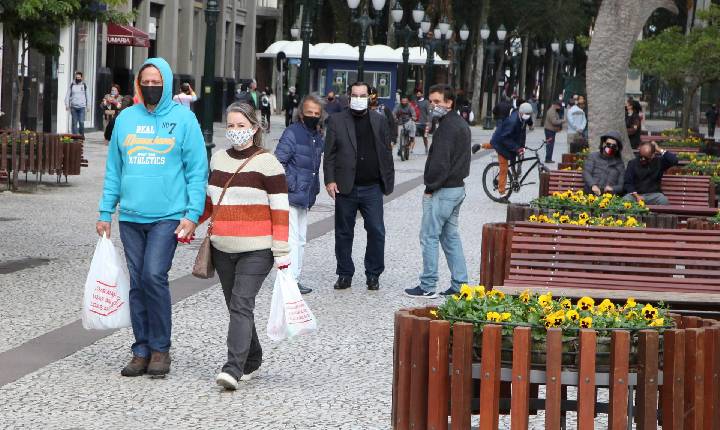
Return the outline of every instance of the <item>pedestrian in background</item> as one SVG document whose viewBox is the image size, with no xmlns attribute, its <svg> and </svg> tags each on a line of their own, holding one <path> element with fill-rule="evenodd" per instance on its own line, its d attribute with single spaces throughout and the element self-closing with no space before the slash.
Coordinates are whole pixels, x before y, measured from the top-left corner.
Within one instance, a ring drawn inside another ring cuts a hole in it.
<svg viewBox="0 0 720 430">
<path fill-rule="evenodd" d="M 334 91 L 330 90 L 327 94 L 326 99 L 325 112 L 329 115 L 339 112 L 343 110 L 343 108 L 340 103 L 337 99 Z"/>
<path fill-rule="evenodd" d="M 390 135 L 385 118 L 379 114 L 368 109 L 369 85 L 363 82 L 357 82 L 351 86 L 350 108 L 330 117 L 326 136 L 323 169 L 327 193 L 335 200 L 335 249 L 338 279 L 334 286 L 335 290 L 351 288 L 355 268 L 352 257 L 355 224 L 358 210 L 362 215 L 367 236 L 365 263 L 366 285 L 369 290 L 379 290 L 379 278 L 384 269 L 385 234 L 383 196 L 391 194 L 394 187 L 394 167 L 390 144 Z"/>
<path fill-rule="evenodd" d="M 585 113 L 579 105 L 579 98 L 577 103 L 573 100 L 569 100 L 569 107 L 567 118 L 568 127 L 567 134 L 567 138 L 568 146 L 583 138 L 583 134 L 587 124 L 587 120 L 585 116 Z"/>
<path fill-rule="evenodd" d="M 122 97 L 120 107 L 116 114 L 111 117 L 104 131 L 105 144 L 108 144 L 111 139 L 117 117 L 120 113 L 124 109 L 133 105 L 133 98 L 127 94 L 126 96 Z"/>
<path fill-rule="evenodd" d="M 714 138 L 715 131 L 717 120 L 718 122 L 719 113 L 715 104 L 712 104 L 709 109 L 705 113 L 707 121 L 707 125 L 708 131 L 707 137 Z"/>
<path fill-rule="evenodd" d="M 641 121 L 639 113 L 635 107 L 634 101 L 632 98 L 628 98 L 625 105 L 625 123 L 630 142 L 632 149 L 636 149 L 640 146 L 641 140 Z"/>
<path fill-rule="evenodd" d="M 266 132 L 269 133 L 271 124 L 271 102 L 269 97 L 267 93 L 263 92 L 260 96 L 260 100 L 259 104 L 260 108 L 260 112 L 266 124 Z"/>
<path fill-rule="evenodd" d="M 554 163 L 553 159 L 552 159 L 556 134 L 562 130 L 563 121 L 560 116 L 561 105 L 561 101 L 557 100 L 552 103 L 545 115 L 544 130 L 546 145 L 545 163 Z"/>
<path fill-rule="evenodd" d="M 76 71 L 74 80 L 70 85 L 65 100 L 66 110 L 70 111 L 71 115 L 71 128 L 72 134 L 80 134 L 84 139 L 84 124 L 86 112 L 89 103 L 87 87 L 86 83 L 83 80 L 83 75 L 81 71 Z"/>
<path fill-rule="evenodd" d="M 432 115 L 438 119 L 438 124 L 425 166 L 424 175 L 423 215 L 421 225 L 420 237 L 423 259 L 423 271 L 420 277 L 420 285 L 405 290 L 405 294 L 412 297 L 437 298 L 439 245 L 442 246 L 451 274 L 451 286 L 441 294 L 450 295 L 459 292 L 461 285 L 468 282 L 468 274 L 459 229 L 459 211 L 466 195 L 464 180 L 469 174 L 471 154 L 471 132 L 467 123 L 458 115 L 454 106 L 455 98 L 452 88 L 448 85 L 440 84 L 430 88 L 430 101 L 433 107 Z"/>
<path fill-rule="evenodd" d="M 172 312 L 168 276 L 178 241 L 192 237 L 203 210 L 208 173 L 207 157 L 202 133 L 193 113 L 172 101 L 173 74 L 167 62 L 161 58 L 150 58 L 140 67 L 135 84 L 136 92 L 141 102 L 122 111 L 116 120 L 108 151 L 103 192 L 99 207 L 100 216 L 96 226 L 97 234 L 110 236 L 112 215 L 119 207 L 119 228 L 130 277 L 130 291 L 129 300 L 132 326 L 135 339 L 132 348 L 133 358 L 121 372 L 122 376 L 132 377 L 146 374 L 157 377 L 165 376 L 170 370 Z"/>
<path fill-rule="evenodd" d="M 182 105 L 192 110 L 193 103 L 197 101 L 198 97 L 191 86 L 189 82 L 183 82 L 180 87 L 180 92 L 173 97 L 173 101 Z"/>
<path fill-rule="evenodd" d="M 420 136 L 422 137 L 425 150 L 425 154 L 428 154 L 429 146 L 428 134 L 429 132 L 429 123 L 428 119 L 430 115 L 430 104 L 424 97 L 423 90 L 419 89 L 416 92 L 415 105 L 416 103 L 419 113 L 416 125 L 416 136 Z"/>
<path fill-rule="evenodd" d="M 289 215 L 289 239 L 291 264 L 290 271 L 295 279 L 299 281 L 303 265 L 305 248 L 307 241 L 307 222 L 308 212 L 315 202 L 320 190 L 319 172 L 324 147 L 324 143 L 320 130 L 321 118 L 323 117 L 322 102 L 316 95 L 308 95 L 303 98 L 299 111 L 298 121 L 286 128 L 280 138 L 275 151 L 275 155 L 284 168 L 288 183 Z M 298 283 L 301 294 L 309 294 L 312 289 Z"/>
<path fill-rule="evenodd" d="M 234 103 L 226 110 L 227 126 L 226 135 L 231 144 L 230 148 L 216 152 L 211 158 L 205 210 L 200 220 L 201 223 L 211 217 L 210 236 L 212 259 L 220 281 L 230 318 L 227 339 L 227 359 L 216 379 L 217 384 L 229 390 L 238 389 L 238 381 L 251 379 L 262 364 L 262 350 L 257 333 L 254 317 L 255 299 L 274 264 L 280 270 L 288 269 L 290 263 L 288 239 L 288 206 L 287 183 L 283 167 L 273 155 L 262 149 L 262 133 L 256 109 L 248 103 Z"/>
<path fill-rule="evenodd" d="M 290 86 L 288 90 L 284 105 L 285 109 L 285 126 L 288 127 L 292 123 L 296 109 L 298 108 L 299 102 L 299 97 L 295 92 L 296 90 L 294 86 Z"/>
<path fill-rule="evenodd" d="M 381 114 L 386 118 L 387 124 L 390 132 L 391 146 L 397 141 L 398 131 L 397 125 L 395 121 L 394 116 L 390 109 L 383 103 L 379 101 L 377 90 L 373 86 L 370 90 L 369 106 L 371 110 Z"/>
</svg>

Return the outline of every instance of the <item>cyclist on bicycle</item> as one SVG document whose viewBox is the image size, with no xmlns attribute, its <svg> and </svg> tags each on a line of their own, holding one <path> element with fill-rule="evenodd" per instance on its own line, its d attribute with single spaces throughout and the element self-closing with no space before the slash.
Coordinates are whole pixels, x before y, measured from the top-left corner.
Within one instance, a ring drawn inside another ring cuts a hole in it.
<svg viewBox="0 0 720 430">
<path fill-rule="evenodd" d="M 498 189 L 501 194 L 505 194 L 507 182 L 508 161 L 513 161 L 524 153 L 526 137 L 526 130 L 528 126 L 532 121 L 532 106 L 528 103 L 522 103 L 518 109 L 515 109 L 504 119 L 499 120 L 490 142 L 492 146 L 498 154 L 498 161 L 500 166 L 500 170 L 498 180 Z"/>
<path fill-rule="evenodd" d="M 415 121 L 417 121 L 416 112 L 409 104 L 409 98 L 403 94 L 400 105 L 396 106 L 393 113 L 397 121 L 407 133 L 409 137 L 409 143 L 410 147 L 413 147 L 416 133 L 416 128 Z M 398 155 L 400 155 L 401 148 L 399 148 Z"/>
</svg>

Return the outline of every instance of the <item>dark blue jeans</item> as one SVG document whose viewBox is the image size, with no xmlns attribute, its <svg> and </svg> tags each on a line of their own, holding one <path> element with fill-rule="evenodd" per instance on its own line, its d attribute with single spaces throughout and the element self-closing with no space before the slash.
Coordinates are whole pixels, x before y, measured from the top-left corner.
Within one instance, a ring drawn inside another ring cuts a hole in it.
<svg viewBox="0 0 720 430">
<path fill-rule="evenodd" d="M 71 130 L 73 134 L 79 134 L 84 136 L 84 125 L 86 110 L 86 108 L 82 107 L 71 107 L 71 118 L 72 122 L 71 126 Z"/>
<path fill-rule="evenodd" d="M 337 275 L 345 277 L 353 277 L 355 270 L 352 255 L 352 249 L 354 237 L 354 231 L 357 213 L 359 210 L 364 220 L 364 227 L 367 233 L 367 244 L 364 263 L 366 276 L 379 277 L 384 270 L 385 229 L 383 215 L 383 195 L 380 185 L 362 186 L 356 186 L 347 194 L 337 194 L 335 204 L 335 250 L 337 262 Z"/>
<path fill-rule="evenodd" d="M 544 129 L 546 142 L 546 151 L 545 162 L 551 162 L 552 160 L 554 145 L 556 136 L 556 132 L 548 129 Z"/>
<path fill-rule="evenodd" d="M 120 222 L 120 235 L 126 257 L 130 278 L 130 292 L 129 297 L 132 327 L 135 338 L 132 348 L 133 354 L 142 357 L 149 357 L 151 351 L 166 352 L 171 348 L 171 301 L 168 278 L 168 274 L 177 245 L 177 241 L 174 232 L 180 222 L 176 220 L 164 220 L 153 223 L 145 224 Z"/>
</svg>

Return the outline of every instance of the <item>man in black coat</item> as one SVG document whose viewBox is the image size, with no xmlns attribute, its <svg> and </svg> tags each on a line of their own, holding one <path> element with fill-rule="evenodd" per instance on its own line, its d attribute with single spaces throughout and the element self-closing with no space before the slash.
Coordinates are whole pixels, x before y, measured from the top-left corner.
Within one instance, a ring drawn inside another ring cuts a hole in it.
<svg viewBox="0 0 720 430">
<path fill-rule="evenodd" d="M 335 247 L 338 279 L 334 286 L 335 290 L 350 288 L 355 269 L 352 259 L 352 249 L 356 216 L 358 211 L 362 214 L 367 235 L 367 245 L 364 262 L 368 290 L 379 290 L 379 277 L 384 270 L 385 229 L 383 215 L 383 196 L 392 193 L 394 186 L 394 168 L 390 144 L 390 133 L 384 116 L 368 109 L 369 87 L 366 83 L 358 82 L 351 87 L 350 108 L 331 115 L 328 121 L 324 155 L 324 178 L 327 192 L 335 201 Z"/>
<path fill-rule="evenodd" d="M 432 116 L 438 120 L 438 126 L 433 137 L 433 143 L 430 148 L 424 171 L 423 215 L 421 225 L 420 237 L 423 259 L 423 269 L 419 285 L 413 288 L 405 289 L 405 294 L 412 297 L 427 298 L 437 298 L 439 248 L 442 246 L 451 274 L 451 285 L 441 294 L 446 295 L 458 293 L 461 285 L 468 283 L 468 274 L 459 229 L 459 211 L 466 195 L 464 179 L 469 175 L 471 156 L 471 131 L 466 121 L 457 113 L 457 109 L 454 105 L 455 95 L 451 87 L 444 84 L 438 84 L 429 89 L 429 99 L 432 106 Z"/>
</svg>

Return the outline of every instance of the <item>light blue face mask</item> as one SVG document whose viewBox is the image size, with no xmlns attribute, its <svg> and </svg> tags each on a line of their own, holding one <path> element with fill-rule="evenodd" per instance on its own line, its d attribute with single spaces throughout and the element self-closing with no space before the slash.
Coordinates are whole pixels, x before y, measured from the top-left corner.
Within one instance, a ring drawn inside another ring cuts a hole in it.
<svg viewBox="0 0 720 430">
<path fill-rule="evenodd" d="M 440 118 L 445 116 L 449 111 L 449 109 L 445 107 L 438 105 L 433 106 L 432 115 L 435 118 Z"/>
</svg>

